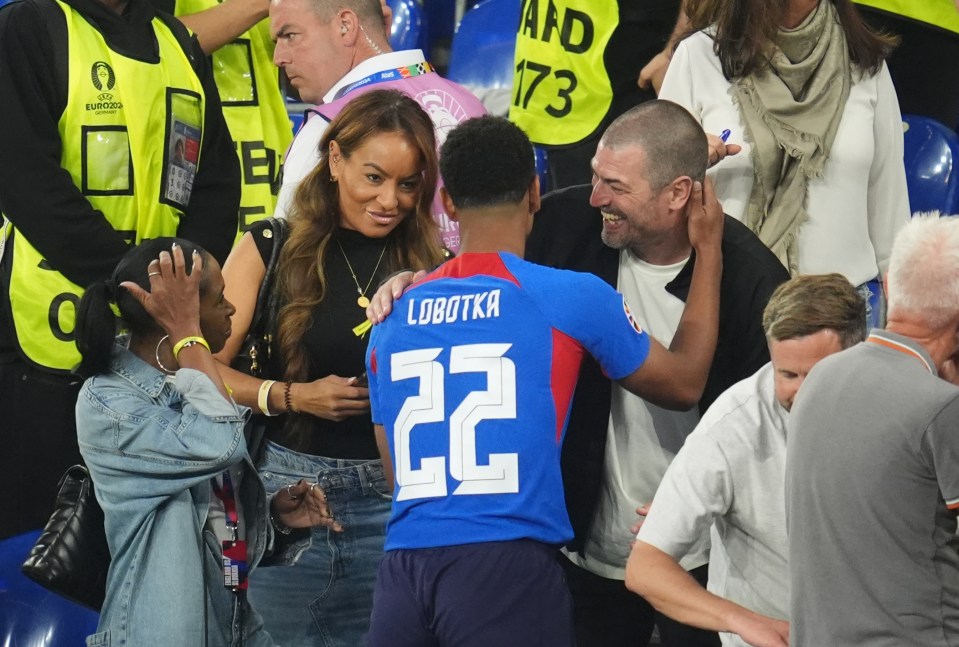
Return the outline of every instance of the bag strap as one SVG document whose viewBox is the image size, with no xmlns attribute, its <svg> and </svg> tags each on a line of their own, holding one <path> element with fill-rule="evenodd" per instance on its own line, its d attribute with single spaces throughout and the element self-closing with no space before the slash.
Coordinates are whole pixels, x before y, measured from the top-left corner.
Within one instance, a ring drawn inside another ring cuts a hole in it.
<svg viewBox="0 0 959 647">
<path fill-rule="evenodd" d="M 278 263 L 278 259 L 284 243 L 288 228 L 288 224 L 285 219 L 277 218 L 268 219 L 272 232 L 272 248 L 264 277 L 259 289 L 254 312 L 250 326 L 250 331 L 260 330 L 263 324 L 275 321 L 276 314 L 279 308 L 279 297 L 274 287 L 276 270 Z"/>
</svg>

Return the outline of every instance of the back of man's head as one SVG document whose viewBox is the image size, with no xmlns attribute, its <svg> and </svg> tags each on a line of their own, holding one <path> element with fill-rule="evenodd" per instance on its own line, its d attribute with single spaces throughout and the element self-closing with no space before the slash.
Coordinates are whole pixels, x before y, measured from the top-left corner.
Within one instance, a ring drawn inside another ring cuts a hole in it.
<svg viewBox="0 0 959 647">
<path fill-rule="evenodd" d="M 865 307 L 864 299 L 842 274 L 831 274 L 798 276 L 780 285 L 773 293 L 764 311 L 763 326 L 767 339 L 771 341 L 781 341 L 808 336 L 827 329 L 834 330 L 838 335 L 842 348 L 847 348 L 863 340 L 866 334 Z"/>
<path fill-rule="evenodd" d="M 921 321 L 931 329 L 938 329 L 950 323 L 959 313 L 959 217 L 934 218 L 916 216 L 898 232 L 893 245 L 887 277 L 888 295 L 888 313 L 890 319 L 906 316 Z"/>
<path fill-rule="evenodd" d="M 440 170 L 446 190 L 457 209 L 470 209 L 518 203 L 531 188 L 535 178 L 534 152 L 528 137 L 517 126 L 502 117 L 485 116 L 466 120 L 450 132 L 440 150 Z"/>
<path fill-rule="evenodd" d="M 367 28 L 376 27 L 382 30 L 383 20 L 383 6 L 380 0 L 310 0 L 315 12 L 326 24 L 342 9 L 350 9 L 356 14 L 362 24 Z"/>
<path fill-rule="evenodd" d="M 687 176 L 696 181 L 703 181 L 708 161 L 708 148 L 706 136 L 701 126 L 689 112 L 678 104 L 664 100 L 655 100 L 640 104 L 618 117 L 606 130 L 600 143 L 607 148 L 616 149 L 635 146 L 643 149 L 646 155 L 647 180 L 653 191 L 659 191 L 678 177 Z"/>
</svg>

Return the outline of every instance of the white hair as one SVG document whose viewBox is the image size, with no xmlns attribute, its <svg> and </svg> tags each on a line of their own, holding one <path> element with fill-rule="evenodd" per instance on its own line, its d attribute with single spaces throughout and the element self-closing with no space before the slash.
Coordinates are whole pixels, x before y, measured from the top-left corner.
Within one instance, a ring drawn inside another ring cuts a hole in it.
<svg viewBox="0 0 959 647">
<path fill-rule="evenodd" d="M 890 317 L 900 313 L 907 313 L 918 318 L 934 330 L 947 324 L 959 314 L 959 217 L 951 216 L 938 217 L 937 213 L 918 213 L 898 232 L 893 245 L 887 279 L 889 288 L 888 301 L 888 310 Z"/>
</svg>

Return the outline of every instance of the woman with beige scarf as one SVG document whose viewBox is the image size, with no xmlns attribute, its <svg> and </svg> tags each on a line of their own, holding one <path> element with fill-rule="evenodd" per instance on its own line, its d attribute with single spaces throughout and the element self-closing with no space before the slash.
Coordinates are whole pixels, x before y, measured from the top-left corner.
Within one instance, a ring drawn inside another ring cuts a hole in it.
<svg viewBox="0 0 959 647">
<path fill-rule="evenodd" d="M 693 32 L 676 47 L 659 96 L 680 103 L 694 114 L 708 132 L 730 131 L 727 142 L 743 145 L 741 154 L 725 158 L 712 169 L 718 197 L 729 214 L 743 221 L 776 253 L 793 275 L 838 272 L 863 290 L 878 290 L 876 279 L 885 271 L 893 236 L 910 217 L 903 159 L 902 125 L 896 97 L 884 60 L 895 41 L 869 31 L 849 0 L 686 0 L 685 6 Z"/>
</svg>

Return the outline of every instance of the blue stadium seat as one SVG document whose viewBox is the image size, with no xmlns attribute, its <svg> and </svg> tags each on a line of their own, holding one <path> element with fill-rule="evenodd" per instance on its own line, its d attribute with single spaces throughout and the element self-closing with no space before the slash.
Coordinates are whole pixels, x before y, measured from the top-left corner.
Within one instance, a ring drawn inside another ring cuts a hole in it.
<svg viewBox="0 0 959 647">
<path fill-rule="evenodd" d="M 98 614 L 86 608 L 71 602 L 43 588 L 22 575 L 20 567 L 30 549 L 36 541 L 40 531 L 35 531 L 0 541 L 0 645 L 7 647 L 71 647 L 84 645 L 85 637 L 96 632 Z"/>
<path fill-rule="evenodd" d="M 422 0 L 386 0 L 393 13 L 390 40 L 391 47 L 395 50 L 421 49 L 427 54 L 428 31 L 425 24 L 425 14 Z"/>
<path fill-rule="evenodd" d="M 513 56 L 522 0 L 484 0 L 465 13 L 453 37 L 447 77 L 463 85 L 487 88 L 510 88 L 513 80 Z"/>
<path fill-rule="evenodd" d="M 912 115 L 904 115 L 904 159 L 911 212 L 938 210 L 941 214 L 959 214 L 959 134 L 930 118 Z"/>
</svg>

